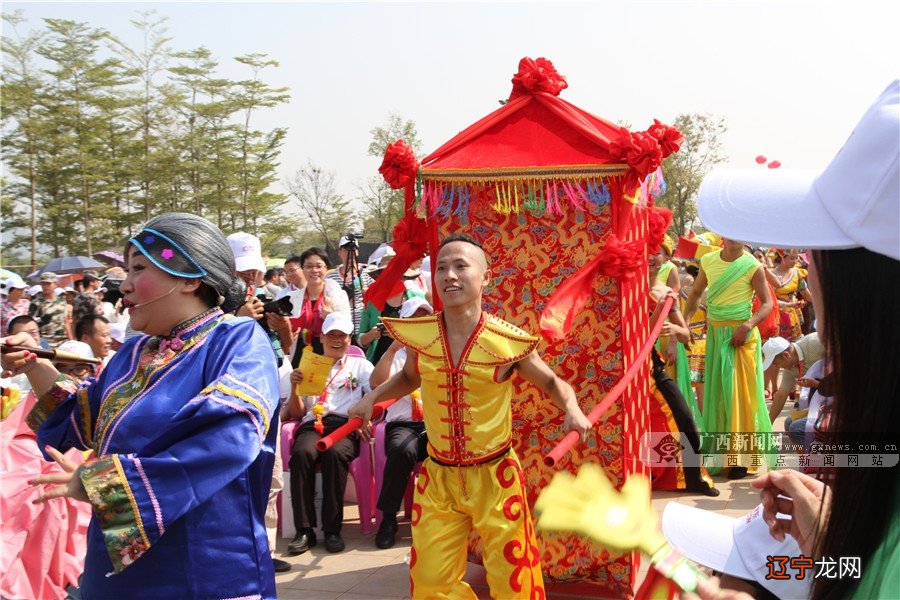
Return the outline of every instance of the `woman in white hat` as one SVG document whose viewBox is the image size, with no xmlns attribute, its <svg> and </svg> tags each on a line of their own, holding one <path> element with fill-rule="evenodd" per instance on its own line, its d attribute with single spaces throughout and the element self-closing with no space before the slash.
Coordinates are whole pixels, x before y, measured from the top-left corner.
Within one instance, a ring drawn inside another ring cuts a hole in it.
<svg viewBox="0 0 900 600">
<path fill-rule="evenodd" d="M 897 424 L 900 420 L 900 346 L 897 339 L 900 325 L 897 301 L 900 292 L 900 81 L 895 80 L 869 109 L 830 165 L 822 173 L 785 171 L 751 172 L 715 171 L 706 178 L 699 193 L 699 212 L 704 224 L 729 238 L 766 245 L 811 248 L 809 284 L 827 357 L 832 363 L 835 399 L 830 444 L 853 448 L 868 447 L 857 456 L 869 464 L 852 467 L 847 454 L 837 456 L 829 485 L 793 470 L 768 472 L 752 483 L 761 490 L 765 517 L 774 538 L 795 537 L 803 554 L 818 558 L 859 557 L 860 571 L 840 578 L 816 577 L 812 591 L 812 598 L 895 598 L 900 592 L 900 482 L 895 469 L 877 467 L 897 458 Z M 706 589 L 705 597 L 717 597 L 717 591 Z M 777 211 L 782 218 L 774 222 L 769 216 Z M 791 519 L 777 518 L 778 513 L 790 515 Z"/>
</svg>

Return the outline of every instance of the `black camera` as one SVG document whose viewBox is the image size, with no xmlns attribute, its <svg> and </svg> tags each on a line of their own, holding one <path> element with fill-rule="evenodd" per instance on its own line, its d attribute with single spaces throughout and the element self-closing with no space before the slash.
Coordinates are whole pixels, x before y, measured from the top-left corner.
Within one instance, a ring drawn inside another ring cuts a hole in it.
<svg viewBox="0 0 900 600">
<path fill-rule="evenodd" d="M 274 313 L 280 316 L 287 317 L 291 315 L 293 311 L 293 304 L 289 296 L 285 296 L 275 301 L 272 296 L 267 294 L 258 294 L 257 298 L 264 303 L 263 309 L 265 313 Z"/>
<path fill-rule="evenodd" d="M 359 240 L 364 238 L 363 234 L 348 233 L 341 239 L 345 240 L 341 247 L 351 246 L 355 248 L 359 248 Z"/>
</svg>

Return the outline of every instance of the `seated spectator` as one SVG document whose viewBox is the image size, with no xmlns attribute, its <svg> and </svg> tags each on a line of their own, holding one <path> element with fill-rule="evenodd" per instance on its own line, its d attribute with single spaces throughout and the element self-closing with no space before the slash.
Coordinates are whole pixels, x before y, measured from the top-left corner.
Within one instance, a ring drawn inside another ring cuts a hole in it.
<svg viewBox="0 0 900 600">
<path fill-rule="evenodd" d="M 94 314 L 90 314 L 85 316 L 76 323 L 75 328 L 75 336 L 78 341 L 86 343 L 90 348 L 94 357 L 101 359 L 103 362 L 97 370 L 97 375 L 104 365 L 105 366 L 114 353 L 112 350 L 112 340 L 110 334 L 110 325 L 106 318 L 100 315 Z"/>
<path fill-rule="evenodd" d="M 52 361 L 54 366 L 59 373 L 75 380 L 80 383 L 95 375 L 96 365 L 91 362 L 76 362 L 65 360 L 67 361 Z M 74 354 L 90 359 L 95 358 L 90 346 L 84 342 L 72 340 L 68 340 L 60 345 L 57 350 Z"/>
<path fill-rule="evenodd" d="M 383 549 L 391 548 L 395 543 L 395 537 L 398 527 L 396 515 L 400 507 L 410 475 L 416 463 L 423 461 L 427 456 L 427 441 L 419 392 L 404 396 L 387 409 L 384 441 L 386 456 L 382 487 L 376 506 L 384 514 L 375 539 L 376 547 Z M 376 387 L 403 368 L 407 355 L 406 348 L 394 341 L 378 362 L 370 378 L 371 387 Z M 433 309 L 423 297 L 412 297 L 404 302 L 399 313 L 400 318 L 414 318 L 433 314 Z"/>
<path fill-rule="evenodd" d="M 803 447 L 804 451 L 808 453 L 812 450 L 812 445 L 817 436 L 817 429 L 821 441 L 826 432 L 824 419 L 820 422 L 820 416 L 824 417 L 825 411 L 821 410 L 829 406 L 833 400 L 830 394 L 826 379 L 826 363 L 824 359 L 816 362 L 808 369 L 803 377 L 798 379 L 798 384 L 807 389 L 807 393 L 801 396 L 799 408 L 785 419 L 784 428 L 795 445 Z"/>
<path fill-rule="evenodd" d="M 321 466 L 323 491 L 322 522 L 326 548 L 330 552 L 342 552 L 346 546 L 340 534 L 343 520 L 343 499 L 350 464 L 359 454 L 358 434 L 354 433 L 336 443 L 324 452 L 319 452 L 315 445 L 319 440 L 347 422 L 348 409 L 357 403 L 371 389 L 369 380 L 373 367 L 366 359 L 346 355 L 351 344 L 352 320 L 347 312 L 333 312 L 324 319 L 321 336 L 324 355 L 335 360 L 324 389 L 319 396 L 298 397 L 292 389 L 288 404 L 288 414 L 293 419 L 301 419 L 301 424 L 296 432 L 290 458 L 290 480 L 293 515 L 297 533 L 288 546 L 288 552 L 299 555 L 317 544 L 314 528 L 318 526 L 314 498 L 317 466 Z M 296 385 L 303 381 L 303 373 L 296 369 L 291 376 L 291 384 Z"/>
<path fill-rule="evenodd" d="M 40 328 L 37 321 L 32 317 L 28 315 L 20 315 L 10 320 L 8 324 L 8 335 L 23 332 L 29 334 L 41 348 L 47 349 L 51 349 L 49 343 L 41 337 Z"/>
<path fill-rule="evenodd" d="M 781 337 L 774 337 L 767 340 L 762 348 L 764 372 L 769 372 L 771 368 L 777 374 L 781 370 L 781 381 L 773 397 L 769 412 L 770 421 L 774 422 L 783 409 L 786 400 L 794 391 L 798 378 L 802 377 L 806 368 L 824 357 L 824 348 L 816 332 L 801 337 L 792 343 Z"/>
</svg>

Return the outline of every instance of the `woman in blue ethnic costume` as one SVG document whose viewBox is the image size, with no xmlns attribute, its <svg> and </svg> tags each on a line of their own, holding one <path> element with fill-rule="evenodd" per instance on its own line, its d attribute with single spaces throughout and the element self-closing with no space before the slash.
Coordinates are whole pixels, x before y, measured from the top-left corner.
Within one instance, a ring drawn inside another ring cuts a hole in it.
<svg viewBox="0 0 900 600">
<path fill-rule="evenodd" d="M 54 457 L 71 447 L 94 450 L 96 457 L 79 468 L 60 462 L 69 473 L 40 476 L 32 484 L 61 484 L 46 489 L 43 498 L 66 496 L 90 502 L 93 508 L 82 587 L 83 598 L 275 598 L 276 592 L 264 521 L 274 457 L 278 391 L 274 355 L 266 334 L 252 319 L 225 316 L 244 300 L 244 284 L 235 276 L 233 255 L 222 233 L 209 222 L 192 214 L 172 213 L 155 218 L 125 245 L 129 274 L 121 286 L 133 328 L 146 334 L 127 340 L 98 378 L 79 388 L 47 363 L 26 352 L 3 354 L 3 369 L 27 374 L 40 399 L 29 417 L 29 425 L 38 432 L 39 444 Z M 6 343 L 34 345 L 25 333 L 7 338 Z"/>
</svg>

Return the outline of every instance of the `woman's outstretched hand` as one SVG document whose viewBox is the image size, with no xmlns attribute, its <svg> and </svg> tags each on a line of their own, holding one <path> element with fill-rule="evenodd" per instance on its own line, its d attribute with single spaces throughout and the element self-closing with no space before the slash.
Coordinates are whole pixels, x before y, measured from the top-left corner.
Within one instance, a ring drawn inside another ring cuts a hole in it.
<svg viewBox="0 0 900 600">
<path fill-rule="evenodd" d="M 64 455 L 54 448 L 47 446 L 46 451 L 57 463 L 63 469 L 64 473 L 53 473 L 40 475 L 27 483 L 32 486 L 56 484 L 41 493 L 37 499 L 32 501 L 35 505 L 54 498 L 66 497 L 85 502 L 89 502 L 89 498 L 77 473 L 78 465 L 68 459 Z"/>
</svg>

